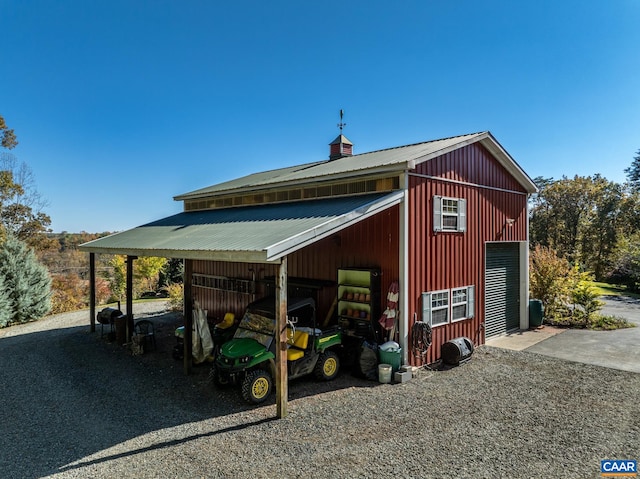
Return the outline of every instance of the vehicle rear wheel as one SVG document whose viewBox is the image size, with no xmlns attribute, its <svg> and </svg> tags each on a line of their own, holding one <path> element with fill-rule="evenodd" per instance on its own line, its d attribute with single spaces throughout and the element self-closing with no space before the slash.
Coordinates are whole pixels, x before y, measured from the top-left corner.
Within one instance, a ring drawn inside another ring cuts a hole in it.
<svg viewBox="0 0 640 479">
<path fill-rule="evenodd" d="M 314 370 L 314 374 L 318 380 L 328 381 L 334 379 L 338 374 L 340 366 L 340 362 L 337 354 L 332 351 L 326 351 L 321 354 Z"/>
<path fill-rule="evenodd" d="M 251 404 L 258 404 L 264 402 L 272 392 L 273 386 L 271 375 L 266 371 L 259 369 L 248 372 L 243 382 L 241 390 L 243 399 Z"/>
</svg>

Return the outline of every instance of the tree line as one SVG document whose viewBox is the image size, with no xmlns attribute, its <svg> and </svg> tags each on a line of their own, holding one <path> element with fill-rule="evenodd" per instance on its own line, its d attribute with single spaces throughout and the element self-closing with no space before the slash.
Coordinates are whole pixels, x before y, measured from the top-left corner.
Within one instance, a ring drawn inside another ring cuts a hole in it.
<svg viewBox="0 0 640 479">
<path fill-rule="evenodd" d="M 88 306 L 89 292 L 88 269 L 88 255 L 77 250 L 78 245 L 110 233 L 52 233 L 50 229 L 51 219 L 44 211 L 48 204 L 37 191 L 34 175 L 28 165 L 19 161 L 12 151 L 18 144 L 17 136 L 0 115 L 0 327 L 36 320 L 48 314 L 82 309 Z M 134 262 L 134 297 L 142 296 L 144 292 L 155 291 L 162 286 L 182 282 L 182 264 L 180 260 L 169 260 L 162 258 L 143 257 Z M 126 269 L 125 257 L 117 255 L 97 255 L 96 298 L 98 305 L 124 300 Z"/>
<path fill-rule="evenodd" d="M 640 292 L 640 149 L 625 172 L 627 181 L 623 183 L 612 182 L 600 175 L 565 177 L 558 179 L 538 177 L 534 180 L 539 190 L 530 200 L 531 290 L 533 297 L 545 298 L 545 306 L 562 315 L 568 302 L 578 306 L 583 315 L 593 311 L 596 299 L 587 283 L 591 279 L 625 285 L 629 291 Z M 53 234 L 50 229 L 51 219 L 44 211 L 47 204 L 37 191 L 33 174 L 27 165 L 18 161 L 11 151 L 19 143 L 15 133 L 0 115 L 0 326 L 38 319 L 50 312 L 57 313 L 86 307 L 88 302 L 88 256 L 77 249 L 78 245 L 110 233 L 67 233 Z M 161 258 L 139 258 L 134 263 L 134 296 L 154 291 L 162 286 L 182 283 L 182 265 L 180 261 Z M 97 255 L 97 304 L 124 299 L 126 264 L 124 256 Z"/>
<path fill-rule="evenodd" d="M 559 257 L 564 258 L 572 265 L 577 265 L 581 271 L 591 272 L 596 280 L 624 285 L 632 292 L 640 292 L 640 150 L 630 166 L 625 171 L 628 180 L 622 184 L 608 180 L 600 175 L 565 177 L 558 179 L 538 177 L 534 180 L 540 191 L 530 199 L 530 243 L 532 248 L 539 246 L 553 249 Z"/>
</svg>

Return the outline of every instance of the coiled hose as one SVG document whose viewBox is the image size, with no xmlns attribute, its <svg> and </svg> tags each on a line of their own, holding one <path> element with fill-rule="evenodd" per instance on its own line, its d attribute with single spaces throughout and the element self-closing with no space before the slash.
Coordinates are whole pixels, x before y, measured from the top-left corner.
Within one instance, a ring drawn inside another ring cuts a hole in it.
<svg viewBox="0 0 640 479">
<path fill-rule="evenodd" d="M 411 333 L 411 348 L 415 357 L 420 358 L 420 362 L 424 362 L 424 358 L 432 342 L 432 331 L 430 326 L 428 323 L 421 321 L 414 321 Z"/>
</svg>

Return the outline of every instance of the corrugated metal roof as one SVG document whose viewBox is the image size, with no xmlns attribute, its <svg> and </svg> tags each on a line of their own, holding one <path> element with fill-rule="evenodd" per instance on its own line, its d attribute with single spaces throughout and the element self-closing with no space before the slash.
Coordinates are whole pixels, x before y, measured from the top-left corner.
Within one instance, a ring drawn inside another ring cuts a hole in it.
<svg viewBox="0 0 640 479">
<path fill-rule="evenodd" d="M 472 143 L 481 142 L 530 194 L 537 191 L 535 184 L 508 153 L 502 148 L 489 131 L 475 133 L 370 152 L 366 153 L 274 170 L 250 175 L 230 181 L 214 185 L 177 196 L 174 200 L 185 200 L 214 195 L 294 184 L 298 185 L 317 181 L 346 178 L 386 171 L 401 171 L 414 168 L 416 164 L 439 156 Z"/>
<path fill-rule="evenodd" d="M 153 256 L 230 261 L 265 262 L 277 261 L 283 256 L 330 235 L 400 202 L 404 192 L 398 191 L 393 193 L 382 193 L 290 203 L 264 205 L 181 213 L 120 233 L 86 243 L 80 246 L 81 250 L 95 253 L 124 254 L 135 256 Z"/>
<path fill-rule="evenodd" d="M 378 171 L 382 169 L 403 170 L 408 166 L 413 167 L 412 163 L 422 158 L 438 156 L 451 150 L 479 140 L 488 134 L 483 132 L 387 149 L 345 157 L 333 160 L 328 160 L 269 171 L 250 175 L 227 182 L 214 185 L 177 196 L 174 200 L 182 200 L 229 192 L 236 190 L 252 189 L 287 184 L 304 182 L 312 180 L 321 180 L 336 177 L 340 178 L 360 172 L 364 173 Z"/>
</svg>

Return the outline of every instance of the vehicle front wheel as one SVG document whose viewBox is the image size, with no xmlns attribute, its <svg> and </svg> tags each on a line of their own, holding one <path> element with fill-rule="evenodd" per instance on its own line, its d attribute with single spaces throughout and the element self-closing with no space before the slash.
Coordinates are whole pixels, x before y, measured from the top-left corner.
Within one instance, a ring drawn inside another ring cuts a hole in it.
<svg viewBox="0 0 640 479">
<path fill-rule="evenodd" d="M 271 375 L 266 371 L 259 369 L 248 372 L 243 382 L 241 390 L 243 399 L 251 404 L 258 404 L 264 402 L 272 392 L 273 385 Z"/>
<path fill-rule="evenodd" d="M 223 388 L 229 385 L 230 383 L 229 379 L 226 375 L 222 375 L 214 362 L 210 371 L 209 376 L 214 385 L 219 388 Z"/>
<path fill-rule="evenodd" d="M 340 366 L 340 362 L 337 354 L 332 351 L 326 351 L 321 354 L 314 370 L 314 374 L 317 379 L 327 381 L 334 379 L 338 374 Z"/>
</svg>

